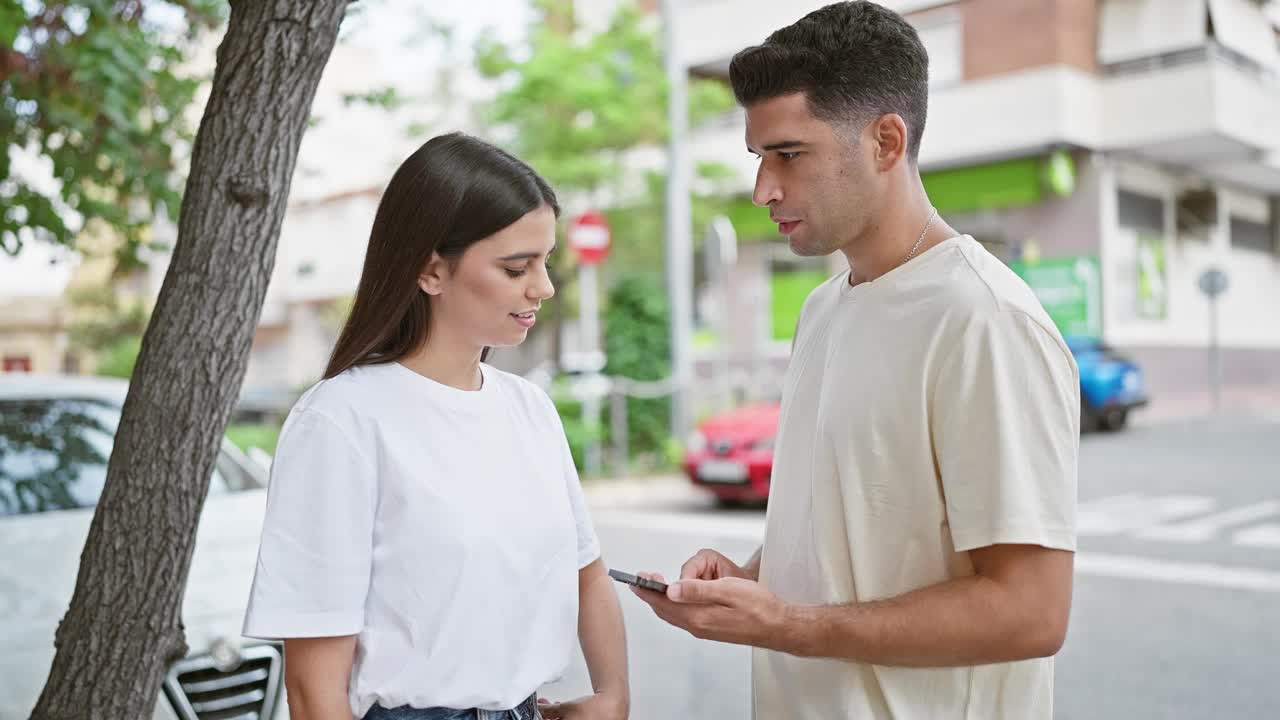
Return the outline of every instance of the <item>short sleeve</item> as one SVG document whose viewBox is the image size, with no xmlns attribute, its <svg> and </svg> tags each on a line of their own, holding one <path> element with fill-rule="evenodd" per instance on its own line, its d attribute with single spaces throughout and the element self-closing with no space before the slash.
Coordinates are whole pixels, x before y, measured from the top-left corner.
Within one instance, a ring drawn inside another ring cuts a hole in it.
<svg viewBox="0 0 1280 720">
<path fill-rule="evenodd" d="M 328 417 L 315 410 L 295 409 L 283 427 L 271 471 L 260 549 L 243 631 L 246 636 L 265 639 L 353 635 L 363 628 L 370 575 L 376 492 L 374 467 L 343 430 Z"/>
<path fill-rule="evenodd" d="M 1055 549 L 1074 550 L 1076 545 L 1075 523 L 1079 437 L 1079 382 L 1076 364 L 1057 336 L 1026 313 L 1006 311 L 974 323 L 965 333 L 958 348 L 943 363 L 932 392 L 931 429 L 954 549 L 964 551 L 996 544 L 1033 544 Z"/>
<path fill-rule="evenodd" d="M 544 403 L 555 431 L 560 449 L 559 456 L 569 501 L 576 526 L 577 540 L 577 563 L 580 570 L 601 557 L 601 548 L 587 509 L 584 495 L 563 424 L 553 402 L 544 394 Z"/>
</svg>

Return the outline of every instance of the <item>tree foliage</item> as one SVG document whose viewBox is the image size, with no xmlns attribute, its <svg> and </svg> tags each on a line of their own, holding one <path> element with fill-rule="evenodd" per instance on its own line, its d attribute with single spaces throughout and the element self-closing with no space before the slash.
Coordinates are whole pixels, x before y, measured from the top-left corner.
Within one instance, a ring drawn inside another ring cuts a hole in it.
<svg viewBox="0 0 1280 720">
<path fill-rule="evenodd" d="M 184 112 L 194 98 L 200 79 L 184 74 L 182 66 L 201 32 L 223 22 L 227 4 L 218 0 L 0 0 L 0 136 L 8 146 L 0 154 L 0 246 L 11 255 L 37 237 L 70 246 L 84 223 L 104 222 L 124 240 L 117 252 L 126 267 L 138 264 L 139 250 L 150 242 L 148 228 L 157 215 L 177 220 L 182 179 L 178 170 L 193 135 Z"/>
</svg>

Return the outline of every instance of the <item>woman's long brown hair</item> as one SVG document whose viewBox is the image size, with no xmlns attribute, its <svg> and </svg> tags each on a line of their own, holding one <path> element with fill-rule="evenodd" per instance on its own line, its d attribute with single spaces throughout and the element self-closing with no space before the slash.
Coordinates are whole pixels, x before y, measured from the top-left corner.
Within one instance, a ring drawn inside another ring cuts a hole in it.
<svg viewBox="0 0 1280 720">
<path fill-rule="evenodd" d="M 553 190 L 531 167 L 501 149 L 464 134 L 454 133 L 433 138 L 408 157 L 394 174 L 379 203 L 353 307 L 331 355 L 324 377 L 331 378 L 355 366 L 393 362 L 418 349 L 427 339 L 431 309 L 428 297 L 418 286 L 419 275 L 435 252 L 448 261 L 457 261 L 469 246 L 507 227 L 531 211 L 545 205 L 559 215 L 559 206 Z"/>
</svg>

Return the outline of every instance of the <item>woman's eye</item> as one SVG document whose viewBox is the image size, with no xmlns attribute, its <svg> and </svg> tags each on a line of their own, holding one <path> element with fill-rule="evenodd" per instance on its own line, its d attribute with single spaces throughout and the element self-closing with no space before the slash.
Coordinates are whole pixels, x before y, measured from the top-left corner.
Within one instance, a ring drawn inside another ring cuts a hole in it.
<svg viewBox="0 0 1280 720">
<path fill-rule="evenodd" d="M 517 278 L 522 276 L 526 273 L 526 269 L 518 269 L 504 268 L 506 272 L 509 276 L 513 278 Z"/>
</svg>

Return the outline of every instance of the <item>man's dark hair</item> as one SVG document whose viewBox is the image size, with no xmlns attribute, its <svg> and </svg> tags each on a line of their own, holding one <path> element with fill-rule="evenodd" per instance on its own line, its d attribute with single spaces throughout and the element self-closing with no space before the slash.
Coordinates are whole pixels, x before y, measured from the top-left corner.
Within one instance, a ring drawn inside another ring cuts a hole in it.
<svg viewBox="0 0 1280 720">
<path fill-rule="evenodd" d="M 730 62 L 730 81 L 737 100 L 743 107 L 793 93 L 804 92 L 812 115 L 829 123 L 860 127 L 880 115 L 895 113 L 902 117 L 908 129 L 907 157 L 916 164 L 927 115 L 928 55 L 914 28 L 898 14 L 867 0 L 833 3 L 770 35 L 764 43 L 738 52 Z"/>
</svg>

